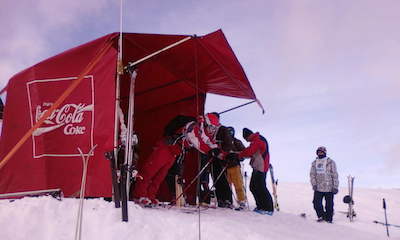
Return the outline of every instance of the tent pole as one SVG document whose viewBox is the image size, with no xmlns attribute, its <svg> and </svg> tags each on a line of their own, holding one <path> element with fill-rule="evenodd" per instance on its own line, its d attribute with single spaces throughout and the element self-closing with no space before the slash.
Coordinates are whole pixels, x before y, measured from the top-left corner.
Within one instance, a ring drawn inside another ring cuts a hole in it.
<svg viewBox="0 0 400 240">
<path fill-rule="evenodd" d="M 199 109 L 199 83 L 198 64 L 198 48 L 196 43 L 195 45 L 195 68 L 196 88 L 196 106 L 197 116 L 201 115 L 200 114 Z M 201 216 L 200 207 L 201 201 L 200 196 L 201 188 L 200 183 L 201 185 L 199 178 L 197 180 L 196 195 L 198 210 L 198 229 L 199 239 L 201 239 Z M 201 169 L 201 158 L 199 150 L 197 153 L 198 170 L 200 173 Z M 197 36 L 195 35 L 194 37 L 197 43 Z"/>
<path fill-rule="evenodd" d="M 133 67 L 146 60 L 167 50 L 183 43 L 193 38 L 192 36 L 189 36 L 172 44 L 161 49 L 134 62 L 130 62 L 125 68 L 126 69 Z"/>
<path fill-rule="evenodd" d="M 118 43 L 117 69 L 116 83 L 115 96 L 115 111 L 114 134 L 114 146 L 113 150 L 114 154 L 114 165 L 117 170 L 118 167 L 118 148 L 119 132 L 118 123 L 120 119 L 119 120 L 120 98 L 120 80 L 123 74 L 122 51 L 122 18 L 123 0 L 121 0 L 120 3 L 120 31 Z M 115 204 L 115 205 L 118 209 L 120 206 L 120 198 L 119 189 L 112 189 L 113 191 L 113 196 Z"/>
<path fill-rule="evenodd" d="M 227 112 L 231 111 L 244 106 L 251 104 L 257 101 L 258 100 L 255 100 L 248 102 L 237 106 L 223 111 L 219 112 L 220 115 Z"/>
</svg>

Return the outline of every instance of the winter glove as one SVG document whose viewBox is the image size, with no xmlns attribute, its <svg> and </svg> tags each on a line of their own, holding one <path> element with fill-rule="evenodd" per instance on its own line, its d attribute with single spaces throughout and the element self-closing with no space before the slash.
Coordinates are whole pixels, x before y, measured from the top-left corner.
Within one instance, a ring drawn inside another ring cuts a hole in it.
<svg viewBox="0 0 400 240">
<path fill-rule="evenodd" d="M 239 157 L 237 153 L 232 153 L 234 152 L 230 153 L 224 158 L 228 161 L 238 161 L 239 159 Z"/>
<path fill-rule="evenodd" d="M 313 190 L 316 191 L 317 191 L 317 186 L 312 186 Z"/>
<path fill-rule="evenodd" d="M 212 158 L 217 158 L 221 151 L 219 148 L 214 148 L 210 150 L 207 155 Z"/>
<path fill-rule="evenodd" d="M 237 153 L 230 153 L 226 155 L 225 159 L 228 164 L 233 165 L 238 162 L 239 162 L 239 158 Z"/>
<path fill-rule="evenodd" d="M 332 191 L 333 194 L 337 194 L 338 193 L 338 189 L 334 188 Z"/>
</svg>

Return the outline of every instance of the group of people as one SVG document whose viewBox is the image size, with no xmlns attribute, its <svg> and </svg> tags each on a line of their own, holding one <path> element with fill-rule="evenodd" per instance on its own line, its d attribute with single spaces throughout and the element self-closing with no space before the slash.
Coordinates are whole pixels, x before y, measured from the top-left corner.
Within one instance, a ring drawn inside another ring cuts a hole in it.
<svg viewBox="0 0 400 240">
<path fill-rule="evenodd" d="M 246 148 L 239 139 L 235 138 L 235 132 L 233 128 L 221 125 L 218 113 L 208 113 L 196 119 L 185 118 L 186 121 L 181 121 L 173 127 L 166 128 L 163 138 L 158 141 L 154 149 L 140 171 L 141 178 L 137 179 L 133 195 L 136 202 L 143 205 L 157 204 L 158 201 L 156 197 L 161 183 L 167 175 L 168 171 L 178 159 L 182 158 L 188 149 L 193 148 L 200 152 L 203 166 L 210 165 L 210 170 L 205 170 L 199 175 L 203 188 L 206 192 L 203 196 L 209 195 L 209 187 L 208 177 L 210 173 L 214 183 L 215 192 L 219 207 L 231 207 L 233 203 L 232 199 L 231 184 L 234 186 L 238 202 L 239 208 L 243 208 L 246 203 L 246 199 L 243 181 L 243 177 L 241 173 L 240 161 L 246 158 L 251 158 L 250 163 L 253 169 L 253 171 L 250 182 L 250 189 L 256 201 L 257 206 L 255 211 L 271 215 L 274 211 L 272 198 L 266 186 L 266 176 L 269 166 L 269 152 L 267 140 L 258 133 L 254 133 L 247 128 L 243 128 L 243 138 L 251 144 Z M 207 197 L 200 197 L 200 200 L 206 201 Z"/>
<path fill-rule="evenodd" d="M 259 133 L 244 127 L 242 134 L 243 138 L 250 143 L 246 148 L 241 141 L 235 137 L 235 131 L 233 127 L 228 127 L 221 125 L 219 113 L 208 113 L 203 116 L 197 118 L 178 116 L 176 123 L 166 127 L 163 138 L 158 141 L 155 147 L 139 173 L 142 177 L 136 180 L 133 196 L 136 202 L 142 205 L 158 204 L 157 195 L 160 185 L 167 175 L 169 170 L 177 161 L 181 161 L 189 149 L 193 148 L 200 152 L 203 172 L 198 174 L 201 185 L 201 192 L 199 197 L 200 203 L 209 203 L 210 196 L 215 192 L 219 207 L 233 207 L 231 186 L 234 186 L 239 210 L 244 208 L 247 202 L 240 162 L 246 158 L 250 158 L 250 165 L 253 169 L 250 181 L 250 190 L 256 202 L 255 212 L 262 214 L 273 215 L 274 209 L 273 201 L 266 185 L 266 176 L 269 169 L 270 159 L 268 141 Z M 314 192 L 313 205 L 318 217 L 318 221 L 332 222 L 333 210 L 333 197 L 338 191 L 338 177 L 335 162 L 326 155 L 327 151 L 325 147 L 319 147 L 316 152 L 317 158 L 312 164 L 310 175 L 311 182 Z M 209 189 L 209 178 L 210 174 L 213 180 L 213 189 Z M 326 205 L 324 210 L 322 202 L 324 197 Z"/>
</svg>

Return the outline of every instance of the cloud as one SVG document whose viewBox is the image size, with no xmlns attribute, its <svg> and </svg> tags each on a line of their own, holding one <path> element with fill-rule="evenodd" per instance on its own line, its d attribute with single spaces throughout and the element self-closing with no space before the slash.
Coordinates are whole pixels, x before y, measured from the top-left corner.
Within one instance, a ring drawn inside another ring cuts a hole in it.
<svg viewBox="0 0 400 240">
<path fill-rule="evenodd" d="M 57 0 L 43 0 L 35 1 L 23 0 L 18 2 L 18 5 L 24 7 L 16 7 L 15 2 L 6 0 L 2 7 L 0 17 L 0 21 L 8 24 L 3 24 L 0 33 L 0 52 L 2 56 L 2 60 L 0 63 L 0 85 L 4 86 L 12 75 L 54 54 L 53 47 L 48 41 L 63 37 L 63 31 L 67 32 L 73 26 L 79 26 L 80 23 L 91 16 L 98 16 L 107 8 L 108 4 L 106 0 L 71 1 Z"/>
</svg>

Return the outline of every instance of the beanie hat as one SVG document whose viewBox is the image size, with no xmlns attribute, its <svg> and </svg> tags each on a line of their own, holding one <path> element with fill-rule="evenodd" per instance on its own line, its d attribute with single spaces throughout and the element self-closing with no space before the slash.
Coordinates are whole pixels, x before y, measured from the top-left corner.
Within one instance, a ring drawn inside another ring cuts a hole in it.
<svg viewBox="0 0 400 240">
<path fill-rule="evenodd" d="M 207 125 L 219 126 L 220 124 L 219 119 L 216 115 L 211 113 L 207 113 L 204 118 L 205 118 L 205 121 Z"/>
<path fill-rule="evenodd" d="M 320 151 L 325 153 L 326 154 L 327 154 L 327 150 L 326 147 L 322 146 L 321 146 L 317 148 L 316 152 Z"/>
<path fill-rule="evenodd" d="M 243 138 L 246 139 L 251 135 L 254 133 L 251 131 L 251 130 L 247 128 L 243 128 Z"/>
</svg>

